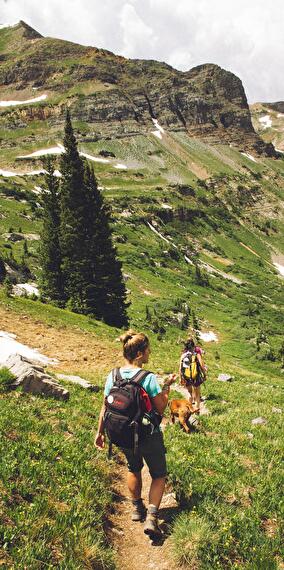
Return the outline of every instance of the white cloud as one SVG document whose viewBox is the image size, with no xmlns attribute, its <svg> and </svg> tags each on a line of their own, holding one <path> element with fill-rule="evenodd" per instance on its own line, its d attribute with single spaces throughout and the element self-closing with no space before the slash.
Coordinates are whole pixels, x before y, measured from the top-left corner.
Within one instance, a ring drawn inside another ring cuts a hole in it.
<svg viewBox="0 0 284 570">
<path fill-rule="evenodd" d="M 63 38 L 87 45 L 102 47 L 128 57 L 139 58 L 150 58 L 165 61 L 182 70 L 207 62 L 215 63 L 239 75 L 243 82 L 250 101 L 284 100 L 283 60 L 284 46 L 284 0 L 273 0 L 272 4 L 264 0 L 163 0 L 105 0 L 50 0 L 39 5 L 38 0 L 0 0 L 1 14 L 1 23 L 23 19 L 44 35 Z"/>
<path fill-rule="evenodd" d="M 138 14 L 134 6 L 127 2 L 122 8 L 120 16 L 120 25 L 123 41 L 122 50 L 121 48 L 122 53 L 128 57 L 136 58 L 138 53 L 140 57 L 148 58 L 150 53 L 155 53 L 157 48 L 156 44 L 158 39 L 151 26 L 147 25 Z"/>
</svg>

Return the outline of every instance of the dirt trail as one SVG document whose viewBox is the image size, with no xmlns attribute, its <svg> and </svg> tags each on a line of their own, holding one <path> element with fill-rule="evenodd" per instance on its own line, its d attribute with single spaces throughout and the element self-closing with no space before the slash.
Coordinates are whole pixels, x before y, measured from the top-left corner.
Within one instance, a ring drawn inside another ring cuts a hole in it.
<svg viewBox="0 0 284 570">
<path fill-rule="evenodd" d="M 128 493 L 126 483 L 127 470 L 126 466 L 120 466 L 114 491 L 115 495 L 114 511 L 110 519 L 109 535 L 116 554 L 116 561 L 118 570 L 132 570 L 136 567 L 143 569 L 168 570 L 179 570 L 169 553 L 172 551 L 171 538 L 171 524 L 174 520 L 181 510 L 175 499 L 175 495 L 172 489 L 166 488 L 161 504 L 159 514 L 159 523 L 163 533 L 163 538 L 160 542 L 154 543 L 150 541 L 143 531 L 143 523 L 131 521 L 131 515 L 132 505 Z M 147 507 L 148 501 L 148 497 L 151 480 L 147 467 L 144 467 L 142 472 L 143 484 L 142 496 Z M 173 385 L 173 388 L 180 392 L 182 396 L 188 399 L 188 391 L 180 385 Z M 207 415 L 209 412 L 204 402 L 201 402 L 201 406 L 200 415 Z M 169 420 L 163 419 L 163 429 L 167 424 Z M 199 421 L 193 418 L 193 424 L 197 424 Z"/>
<path fill-rule="evenodd" d="M 118 570 L 133 570 L 133 568 L 163 570 L 178 570 L 169 555 L 170 527 L 172 521 L 179 511 L 173 492 L 169 489 L 166 490 L 161 505 L 159 519 L 160 526 L 164 534 L 163 538 L 160 542 L 154 543 L 143 533 L 143 522 L 131 522 L 131 515 L 132 505 L 127 492 L 126 482 L 127 468 L 121 466 L 115 488 L 115 497 L 114 512 L 110 520 L 110 528 L 109 533 L 116 555 L 116 561 Z M 147 467 L 144 467 L 142 472 L 143 480 L 143 489 L 142 494 L 147 507 L 148 501 L 148 496 L 151 479 Z"/>
<path fill-rule="evenodd" d="M 136 567 L 143 569 L 168 570 L 178 570 L 169 554 L 171 547 L 171 524 L 180 510 L 171 489 L 167 488 L 162 500 L 159 519 L 161 528 L 163 532 L 163 538 L 159 543 L 154 543 L 143 533 L 143 523 L 131 521 L 132 504 L 128 497 L 126 483 L 127 467 L 119 465 L 114 491 L 114 508 L 109 523 L 109 535 L 115 551 L 118 570 L 132 570 Z M 58 358 L 59 362 L 58 368 L 62 369 L 66 372 L 77 370 L 88 372 L 105 366 L 108 368 L 117 363 L 121 357 L 119 348 L 115 351 L 113 345 L 107 346 L 103 339 L 99 341 L 90 333 L 85 333 L 81 330 L 76 331 L 71 328 L 57 328 L 23 314 L 17 314 L 0 306 L 0 329 L 17 335 L 18 341 L 29 346 L 37 348 L 43 353 L 52 358 Z M 147 468 L 143 468 L 143 491 L 142 495 L 147 506 L 151 479 Z M 172 386 L 179 391 L 183 397 L 188 398 L 188 391 L 179 385 Z M 202 404 L 201 413 L 207 413 L 206 407 Z M 168 420 L 163 420 L 165 426 Z"/>
<path fill-rule="evenodd" d="M 16 334 L 18 341 L 32 348 L 36 348 L 42 353 L 51 358 L 58 359 L 57 371 L 62 370 L 67 373 L 77 371 L 88 374 L 104 368 L 109 369 L 122 359 L 119 345 L 116 350 L 112 343 L 97 337 L 91 333 L 69 327 L 54 327 L 39 320 L 36 320 L 25 314 L 18 314 L 5 308 L 0 305 L 0 330 Z"/>
</svg>

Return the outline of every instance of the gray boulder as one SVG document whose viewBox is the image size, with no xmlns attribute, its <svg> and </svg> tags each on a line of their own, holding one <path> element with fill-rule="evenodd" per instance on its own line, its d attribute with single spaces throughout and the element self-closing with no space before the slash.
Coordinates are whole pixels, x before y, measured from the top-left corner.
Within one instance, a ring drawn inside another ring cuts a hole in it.
<svg viewBox="0 0 284 570">
<path fill-rule="evenodd" d="M 267 421 L 266 419 L 262 417 L 258 417 L 258 418 L 253 419 L 251 423 L 253 424 L 251 425 L 264 425 L 268 422 Z"/>
<path fill-rule="evenodd" d="M 275 413 L 281 414 L 282 412 L 282 408 L 272 407 L 272 412 Z"/>
<path fill-rule="evenodd" d="M 57 374 L 56 377 L 59 379 L 61 379 L 71 383 L 76 384 L 87 390 L 95 392 L 97 392 L 101 389 L 99 387 L 85 380 L 78 376 L 74 375 Z"/>
<path fill-rule="evenodd" d="M 25 239 L 23 235 L 19 233 L 13 232 L 9 233 L 3 234 L 3 236 L 6 240 L 7 241 L 15 242 L 24 240 Z"/>
<path fill-rule="evenodd" d="M 55 398 L 64 400 L 65 401 L 69 399 L 69 392 L 54 380 L 51 376 L 47 374 L 42 366 L 36 361 L 28 359 L 18 354 L 11 355 L 6 361 L 5 365 L 15 377 L 15 381 L 10 384 L 11 389 L 15 389 L 19 386 L 21 386 L 24 392 L 40 395 L 51 396 Z"/>
<path fill-rule="evenodd" d="M 233 380 L 233 377 L 232 376 L 228 374 L 223 373 L 218 375 L 218 381 L 225 382 L 229 382 Z"/>
</svg>

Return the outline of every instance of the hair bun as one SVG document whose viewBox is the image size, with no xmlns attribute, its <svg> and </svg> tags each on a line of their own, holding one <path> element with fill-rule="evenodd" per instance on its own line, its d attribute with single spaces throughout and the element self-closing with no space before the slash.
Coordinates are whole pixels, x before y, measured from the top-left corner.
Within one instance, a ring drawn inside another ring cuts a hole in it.
<svg viewBox="0 0 284 570">
<path fill-rule="evenodd" d="M 123 344 L 124 345 L 136 335 L 136 333 L 132 330 L 130 330 L 120 336 L 120 340 Z"/>
</svg>

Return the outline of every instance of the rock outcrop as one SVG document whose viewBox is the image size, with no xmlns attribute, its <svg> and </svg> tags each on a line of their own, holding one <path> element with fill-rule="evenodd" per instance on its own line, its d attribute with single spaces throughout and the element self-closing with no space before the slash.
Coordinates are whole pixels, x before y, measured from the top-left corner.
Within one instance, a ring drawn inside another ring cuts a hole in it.
<svg viewBox="0 0 284 570">
<path fill-rule="evenodd" d="M 9 357 L 5 363 L 5 365 L 16 378 L 10 385 L 10 389 L 15 389 L 20 386 L 22 387 L 23 391 L 38 395 L 51 396 L 55 398 L 64 400 L 65 401 L 69 399 L 69 392 L 54 380 L 51 376 L 47 374 L 42 366 L 41 367 L 37 361 L 30 360 L 18 354 L 14 354 Z"/>
<path fill-rule="evenodd" d="M 51 104 L 47 99 L 39 105 L 7 108 L 0 113 L 0 122 L 7 128 L 23 127 L 33 120 L 48 120 L 51 126 L 63 126 L 66 104 L 70 107 L 73 119 L 87 124 L 89 132 L 93 133 L 94 138 L 121 137 L 149 133 L 153 127 L 153 119 L 158 119 L 159 123 L 169 131 L 184 131 L 193 137 L 197 137 L 214 144 L 231 144 L 271 156 L 276 155 L 273 146 L 264 142 L 256 133 L 252 125 L 250 113 L 242 83 L 238 77 L 214 64 L 200 65 L 187 72 L 178 71 L 165 63 L 143 60 L 130 60 L 101 49 L 82 46 L 58 39 L 44 38 L 22 22 L 10 30 L 9 38 L 2 49 L 2 64 L 0 72 L 0 81 L 7 91 L 38 88 L 52 95 L 56 91 L 56 100 Z M 82 84 L 81 94 L 73 88 Z M 11 54 L 11 44 L 15 48 Z M 89 88 L 84 91 L 87 82 Z"/>
<path fill-rule="evenodd" d="M 80 377 L 81 376 L 73 375 L 58 374 L 56 375 L 59 380 L 61 379 L 71 383 L 79 386 L 82 388 L 92 392 L 97 392 L 100 390 L 99 386 L 93 384 Z"/>
</svg>

